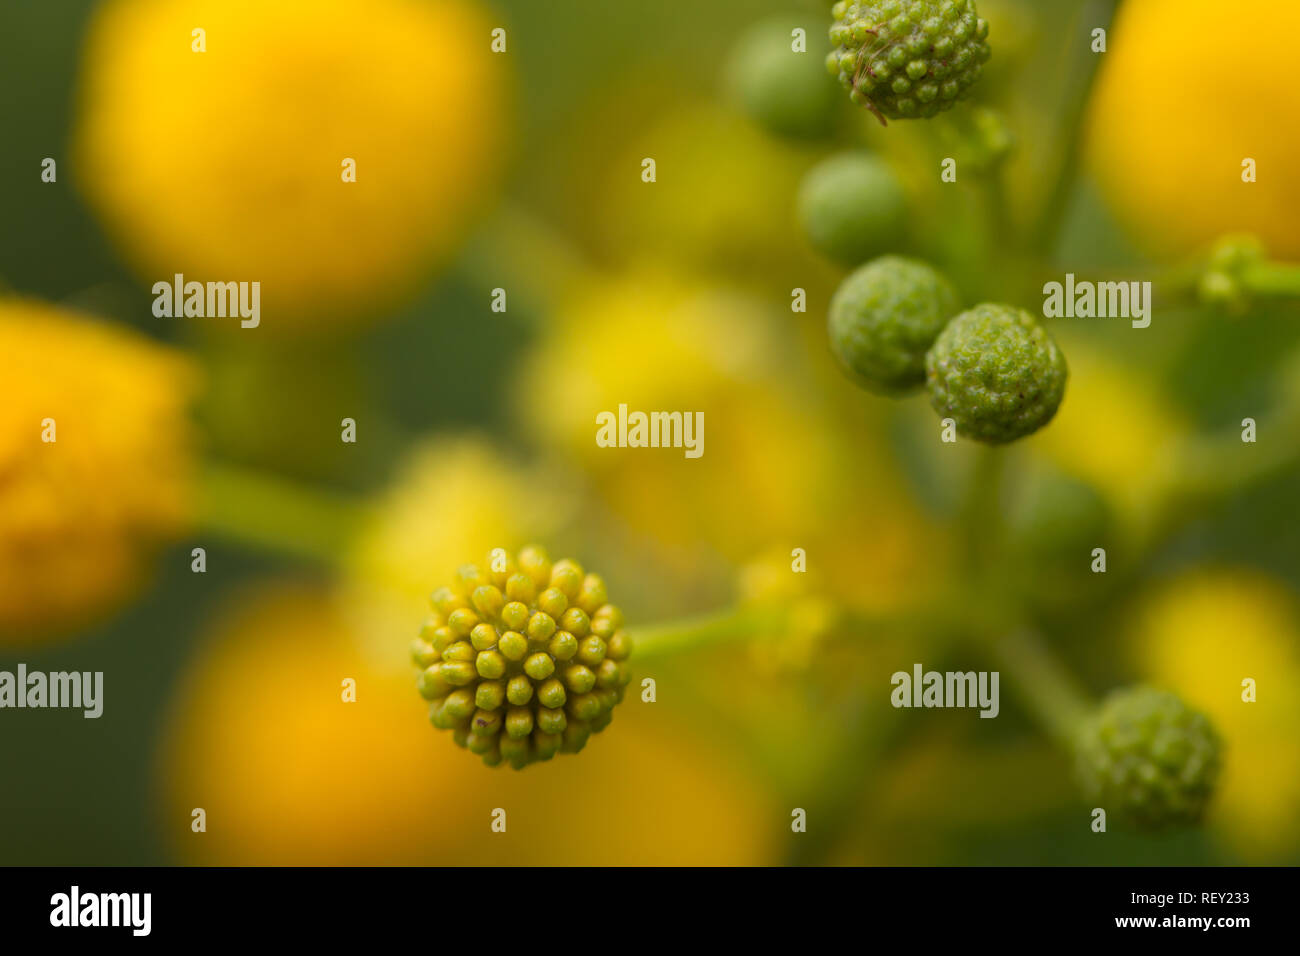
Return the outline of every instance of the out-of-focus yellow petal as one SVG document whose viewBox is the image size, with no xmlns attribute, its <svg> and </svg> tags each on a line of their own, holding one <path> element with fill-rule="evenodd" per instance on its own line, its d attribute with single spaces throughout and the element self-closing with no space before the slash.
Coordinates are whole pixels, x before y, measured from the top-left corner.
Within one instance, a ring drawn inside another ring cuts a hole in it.
<svg viewBox="0 0 1300 956">
<path fill-rule="evenodd" d="M 363 5 L 342 0 L 112 0 L 101 7 L 90 27 L 76 140 L 80 182 L 122 250 L 148 284 L 182 273 L 193 281 L 260 281 L 264 324 L 270 330 L 329 324 L 335 318 L 376 311 L 400 298 L 453 248 L 501 164 L 503 72 L 508 58 L 490 52 L 490 21 L 471 0 L 371 0 Z M 195 29 L 205 30 L 206 53 L 193 51 Z M 356 160 L 355 182 L 344 182 L 344 159 Z"/>
<path fill-rule="evenodd" d="M 1092 106 L 1089 135 L 1092 166 L 1120 217 L 1157 251 L 1179 253 L 1229 232 L 1256 233 L 1281 257 L 1300 256 L 1300 180 L 1292 172 L 1300 167 L 1300 86 L 1294 81 L 1294 38 L 1300 34 L 1300 5 L 1290 0 L 1242 0 L 1226 5 L 1218 0 L 1125 0 L 1110 39 Z M 1257 182 L 1242 182 L 1243 161 L 1250 157 L 1257 163 Z"/>
<path fill-rule="evenodd" d="M 153 550 L 181 532 L 191 518 L 192 439 L 186 407 L 195 387 L 196 372 L 180 354 L 124 329 L 32 300 L 0 299 L 0 359 L 4 372 L 4 399 L 0 404 L 0 643 L 21 643 L 87 624 L 127 598 L 141 579 Z"/>
</svg>

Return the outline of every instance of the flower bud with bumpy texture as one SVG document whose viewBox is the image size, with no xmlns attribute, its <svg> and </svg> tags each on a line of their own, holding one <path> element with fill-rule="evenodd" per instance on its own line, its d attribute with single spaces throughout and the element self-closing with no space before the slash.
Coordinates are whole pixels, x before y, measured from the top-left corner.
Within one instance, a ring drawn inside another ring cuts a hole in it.
<svg viewBox="0 0 1300 956">
<path fill-rule="evenodd" d="M 1220 768 L 1220 742 L 1207 717 L 1184 704 L 1175 694 L 1142 686 L 1115 691 L 1080 727 L 1075 742 L 1077 772 L 1087 797 L 1117 819 L 1149 830 L 1198 822 L 1213 792 Z"/>
<path fill-rule="evenodd" d="M 827 158 L 811 170 L 801 183 L 797 204 L 797 212 L 801 227 L 816 250 L 845 265 L 854 266 L 897 246 L 906 229 L 908 206 L 903 187 L 890 167 L 878 157 L 865 152 L 846 152 Z"/>
<path fill-rule="evenodd" d="M 421 670 L 417 689 L 430 703 L 429 718 L 436 728 L 452 731 L 454 742 L 478 755 L 491 767 L 508 761 L 516 770 L 560 752 L 577 753 L 591 735 L 607 727 L 631 677 L 626 661 L 632 649 L 618 608 L 608 603 L 605 582 L 570 560 L 552 562 L 543 549 L 530 545 L 513 557 L 500 550 L 488 556 L 487 571 L 471 564 L 460 568 L 451 586 L 438 589 L 431 597 L 433 613 L 412 645 L 412 659 Z"/>
<path fill-rule="evenodd" d="M 938 337 L 926 358 L 927 382 L 932 406 L 942 417 L 954 419 L 959 435 L 997 445 L 1012 441 L 1037 431 L 1052 419 L 1064 395 L 1068 369 L 1063 355 L 1049 333 L 1027 312 L 1008 305 L 982 304 L 952 319 Z"/>
<path fill-rule="evenodd" d="M 922 261 L 887 255 L 865 265 L 847 277 L 833 296 L 828 317 L 828 330 L 831 347 L 841 366 L 863 387 L 880 394 L 897 395 L 920 387 L 926 380 L 926 352 L 960 306 L 957 292 L 943 275 Z"/>
<path fill-rule="evenodd" d="M 831 41 L 835 48 L 827 58 L 827 67 L 850 92 L 851 100 L 871 110 L 884 123 L 886 118 L 927 118 L 951 108 L 980 76 L 990 53 L 987 22 L 978 16 L 973 0 L 842 0 L 832 8 Z"/>
</svg>

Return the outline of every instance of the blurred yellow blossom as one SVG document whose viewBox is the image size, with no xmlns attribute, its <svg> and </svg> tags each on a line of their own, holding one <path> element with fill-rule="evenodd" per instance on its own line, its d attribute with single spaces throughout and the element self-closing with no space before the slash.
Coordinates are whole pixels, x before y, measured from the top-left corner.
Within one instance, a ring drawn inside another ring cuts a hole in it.
<svg viewBox="0 0 1300 956">
<path fill-rule="evenodd" d="M 459 777 L 464 754 L 434 738 L 410 682 L 372 668 L 354 641 L 326 591 L 282 584 L 235 595 L 178 684 L 159 766 L 174 849 L 185 862 L 209 865 L 349 865 L 406 864 L 437 860 L 436 841 L 447 822 L 467 814 L 472 794 Z M 191 830 L 195 807 L 205 811 L 207 832 Z M 355 702 L 344 701 L 344 680 L 355 681 Z"/>
<path fill-rule="evenodd" d="M 501 164 L 503 58 L 490 53 L 490 21 L 472 0 L 376 0 L 360 5 L 343 0 L 112 0 L 101 7 L 89 28 L 76 144 L 81 184 L 127 258 L 149 284 L 180 273 L 196 281 L 261 281 L 263 315 L 268 329 L 295 328 L 376 310 L 397 301 L 452 251 Z M 347 159 L 355 162 L 355 182 L 345 181 Z"/>
<path fill-rule="evenodd" d="M 550 470 L 517 462 L 486 439 L 468 435 L 437 438 L 414 448 L 389 487 L 372 505 L 366 526 L 345 562 L 348 605 L 359 634 L 380 661 L 389 662 L 398 672 L 409 675 L 408 648 L 429 612 L 429 593 L 464 563 L 485 562 L 491 549 L 504 548 L 511 552 L 531 541 L 548 541 L 573 511 L 574 499 L 562 476 Z"/>
<path fill-rule="evenodd" d="M 557 314 L 550 336 L 532 352 L 517 383 L 517 408 L 538 438 L 590 474 L 603 500 L 622 520 L 687 564 L 701 545 L 735 565 L 772 546 L 803 547 L 830 583 L 843 582 L 859 600 L 896 599 L 920 577 L 913 572 L 920 549 L 916 514 L 877 429 L 841 429 L 826 393 L 821 392 L 796 330 L 766 303 L 739 292 L 698 282 L 674 273 L 645 269 L 595 281 Z M 680 447 L 603 447 L 597 442 L 598 416 L 617 413 L 624 404 L 629 412 L 676 412 L 703 419 L 701 454 L 692 458 Z"/>
<path fill-rule="evenodd" d="M 196 384 L 196 372 L 180 354 L 129 331 L 34 300 L 0 299 L 0 354 L 5 372 L 5 399 L 0 410 L 0 643 L 23 642 L 85 625 L 127 598 L 143 577 L 153 550 L 184 530 L 191 517 L 191 433 L 186 407 Z"/>
<path fill-rule="evenodd" d="M 1091 164 L 1121 219 L 1158 252 L 1181 253 L 1230 232 L 1256 233 L 1280 257 L 1300 257 L 1300 180 L 1292 172 L 1300 167 L 1300 86 L 1294 82 L 1293 39 L 1300 34 L 1300 5 L 1291 0 L 1240 0 L 1227 6 L 1218 0 L 1128 0 L 1122 5 L 1102 66 L 1090 116 Z M 1255 163 L 1255 182 L 1242 181 L 1247 159 Z"/>
<path fill-rule="evenodd" d="M 1052 424 L 1031 440 L 1029 445 L 1066 472 L 1099 488 L 1127 519 L 1139 520 L 1145 517 L 1170 480 L 1182 442 L 1189 432 L 1187 423 L 1159 391 L 1140 371 L 1134 370 L 1079 341 L 1065 341 L 1063 346 L 1069 358 L 1071 376 L 1066 396 Z"/>
<path fill-rule="evenodd" d="M 1300 701 L 1294 690 L 1300 683 L 1300 611 L 1295 594 L 1282 583 L 1262 573 L 1246 569 L 1204 568 L 1183 573 L 1163 585 L 1140 606 L 1133 628 L 1135 657 L 1146 679 L 1180 693 L 1189 704 L 1208 713 L 1225 742 L 1224 773 L 1211 812 L 1211 825 L 1224 834 L 1238 852 L 1257 862 L 1289 860 L 1300 847 Z M 1256 684 L 1256 701 L 1245 703 L 1243 681 L 1250 677 Z"/>
</svg>

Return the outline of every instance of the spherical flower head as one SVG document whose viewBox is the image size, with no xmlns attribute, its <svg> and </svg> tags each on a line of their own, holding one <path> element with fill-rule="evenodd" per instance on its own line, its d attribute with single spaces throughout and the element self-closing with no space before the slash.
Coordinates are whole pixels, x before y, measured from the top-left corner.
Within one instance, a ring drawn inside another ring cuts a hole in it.
<svg viewBox="0 0 1300 956">
<path fill-rule="evenodd" d="M 932 405 L 942 417 L 954 419 L 959 435 L 995 445 L 1010 442 L 1035 432 L 1051 420 L 1063 398 L 1068 372 L 1065 358 L 1049 333 L 1027 312 L 1008 305 L 982 304 L 956 317 L 941 332 L 926 357 L 926 377 Z"/>
<path fill-rule="evenodd" d="M 0 298 L 0 351 L 5 365 L 5 395 L 0 412 L 0 644 L 25 643 L 68 632 L 91 623 L 126 600 L 144 580 L 153 554 L 183 532 L 192 519 L 193 435 L 187 407 L 197 385 L 197 372 L 180 354 L 124 328 L 31 300 Z"/>
<path fill-rule="evenodd" d="M 622 700 L 630 675 L 626 662 L 632 650 L 620 610 L 608 602 L 604 580 L 570 560 L 552 561 L 543 549 L 531 545 L 512 557 L 501 548 L 489 554 L 485 571 L 474 565 L 460 567 L 450 587 L 439 588 L 431 597 L 433 612 L 412 647 L 412 658 L 419 669 L 418 690 L 430 703 L 429 717 L 436 728 L 450 730 L 456 743 L 481 757 L 489 767 L 508 762 L 515 770 L 557 754 L 580 752 L 590 736 L 610 724 L 613 707 Z"/>
<path fill-rule="evenodd" d="M 847 265 L 857 265 L 895 245 L 905 230 L 907 217 L 907 199 L 897 176 L 881 158 L 865 152 L 848 152 L 828 158 L 810 171 L 801 184 L 797 204 L 800 224 L 813 247 L 830 258 Z"/>
<path fill-rule="evenodd" d="M 887 255 L 866 264 L 847 277 L 833 296 L 828 317 L 828 329 L 831 348 L 842 367 L 863 387 L 881 394 L 898 395 L 920 387 L 926 381 L 926 353 L 960 306 L 957 292 L 942 274 L 922 261 Z"/>
<path fill-rule="evenodd" d="M 869 109 L 880 118 L 929 118 L 952 107 L 979 78 L 990 53 L 987 22 L 978 16 L 974 0 L 842 0 L 834 5 L 830 38 L 835 50 L 827 57 L 827 67 L 849 91 L 852 100 Z"/>
<path fill-rule="evenodd" d="M 88 30 L 75 141 L 79 183 L 125 257 L 148 285 L 182 273 L 189 282 L 260 282 L 260 334 L 303 333 L 382 314 L 417 292 L 432 270 L 447 261 L 486 200 L 502 162 L 503 79 L 511 57 L 490 52 L 491 20 L 474 0 L 372 0 L 362 6 L 342 0 L 231 0 L 198 4 L 176 0 L 112 0 L 98 5 Z"/>
<path fill-rule="evenodd" d="M 1121 820 L 1148 830 L 1198 822 L 1213 792 L 1220 768 L 1220 742 L 1207 716 L 1186 706 L 1176 695 L 1142 685 L 1114 692 L 1080 727 L 1075 740 L 1076 768 L 1087 798 Z"/>
</svg>

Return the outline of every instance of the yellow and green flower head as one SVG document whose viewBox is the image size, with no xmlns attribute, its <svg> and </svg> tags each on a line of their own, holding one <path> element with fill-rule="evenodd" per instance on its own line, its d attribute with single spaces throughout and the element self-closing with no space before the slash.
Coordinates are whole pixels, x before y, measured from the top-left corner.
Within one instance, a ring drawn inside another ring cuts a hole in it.
<svg viewBox="0 0 1300 956">
<path fill-rule="evenodd" d="M 578 753 L 590 736 L 607 727 L 631 677 L 626 662 L 632 650 L 620 609 L 609 603 L 605 582 L 570 559 L 552 562 L 544 549 L 530 545 L 513 557 L 501 548 L 489 554 L 485 568 L 463 565 L 450 586 L 437 589 L 431 596 L 433 612 L 412 647 L 412 658 L 420 670 L 418 690 L 430 702 L 429 717 L 436 728 L 451 731 L 457 744 L 480 756 L 491 767 L 507 761 L 516 769 L 561 753 Z"/>
<path fill-rule="evenodd" d="M 327 327 L 349 318 L 373 315 L 401 300 L 451 254 L 496 179 L 502 155 L 504 72 L 510 59 L 490 52 L 491 22 L 474 0 L 371 0 L 363 4 L 334 0 L 212 0 L 112 0 L 100 6 L 89 27 L 75 140 L 80 185 L 125 257 L 148 284 L 183 273 L 189 280 L 260 282 L 263 325 L 273 331 Z"/>
<path fill-rule="evenodd" d="M 25 642 L 84 626 L 125 600 L 143 578 L 153 551 L 183 531 L 191 519 L 191 429 L 186 406 L 195 387 L 196 371 L 178 354 L 126 330 L 32 300 L 0 298 L 0 350 L 5 366 L 5 400 L 0 403 L 0 616 L 0 643 Z"/>
</svg>

